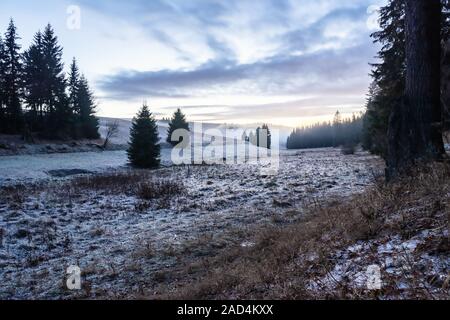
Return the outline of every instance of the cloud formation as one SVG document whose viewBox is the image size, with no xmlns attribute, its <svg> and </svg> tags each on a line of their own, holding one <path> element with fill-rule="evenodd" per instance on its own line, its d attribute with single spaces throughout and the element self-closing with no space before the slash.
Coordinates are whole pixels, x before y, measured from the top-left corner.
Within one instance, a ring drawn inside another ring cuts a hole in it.
<svg viewBox="0 0 450 320">
<path fill-rule="evenodd" d="M 197 98 L 209 98 L 212 103 L 217 96 L 228 96 L 291 97 L 289 101 L 303 101 L 295 104 L 280 100 L 275 103 L 259 104 L 264 115 L 297 114 L 300 107 L 309 114 L 320 115 L 326 106 L 334 107 L 340 104 L 348 111 L 363 107 L 366 91 L 370 80 L 368 75 L 376 50 L 369 37 L 372 30 L 367 27 L 368 15 L 367 8 L 374 4 L 381 4 L 385 0 L 263 0 L 259 1 L 247 0 L 170 0 L 98 1 L 78 0 L 79 4 L 105 16 L 128 23 L 141 30 L 147 41 L 161 45 L 173 52 L 176 60 L 173 64 L 150 68 L 146 70 L 122 67 L 120 71 L 102 77 L 96 84 L 104 98 L 116 101 L 130 101 L 138 99 L 165 99 L 179 105 L 189 105 L 184 102 Z M 252 113 L 239 111 L 244 107 L 229 106 L 228 111 L 221 111 L 223 119 L 255 115 L 255 107 Z M 305 100 L 314 102 L 306 105 Z M 148 52 L 150 60 L 153 53 Z"/>
</svg>

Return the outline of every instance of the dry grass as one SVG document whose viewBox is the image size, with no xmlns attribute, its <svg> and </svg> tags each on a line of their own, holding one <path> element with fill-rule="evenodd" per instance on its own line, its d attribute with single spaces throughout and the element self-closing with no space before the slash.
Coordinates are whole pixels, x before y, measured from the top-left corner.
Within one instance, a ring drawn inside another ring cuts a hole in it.
<svg viewBox="0 0 450 320">
<path fill-rule="evenodd" d="M 153 175 L 152 172 L 143 170 L 131 170 L 127 171 L 96 175 L 91 175 L 79 177 L 72 180 L 70 185 L 76 190 L 83 191 L 87 190 L 102 191 L 112 194 L 134 194 L 139 184 L 147 182 L 153 179 Z"/>
<path fill-rule="evenodd" d="M 184 188 L 181 183 L 176 181 L 166 180 L 152 180 L 154 181 L 145 182 L 139 185 L 137 191 L 138 197 L 144 200 L 150 200 L 154 199 L 161 198 L 171 197 L 176 195 L 180 195 L 184 193 Z"/>
<path fill-rule="evenodd" d="M 168 179 L 156 179 L 152 171 L 144 170 L 129 170 L 131 171 L 120 172 L 98 175 L 85 176 L 76 178 L 70 182 L 71 192 L 75 193 L 90 190 L 112 195 L 120 194 L 124 194 L 137 197 L 143 200 L 149 200 L 180 195 L 184 193 L 184 185 L 179 181 Z"/>
<path fill-rule="evenodd" d="M 171 283 L 162 284 L 151 292 L 157 292 L 149 298 L 190 299 L 312 299 L 316 298 L 353 299 L 376 298 L 385 295 L 394 296 L 402 291 L 397 288 L 395 279 L 387 279 L 383 290 L 374 292 L 354 289 L 344 283 L 331 291 L 313 291 L 307 288 L 312 281 L 328 274 L 335 264 L 334 255 L 337 251 L 360 241 L 400 235 L 406 240 L 426 229 L 448 228 L 450 184 L 450 165 L 437 164 L 417 171 L 397 182 L 387 185 L 380 181 L 370 190 L 343 203 L 329 203 L 325 205 L 316 205 L 308 209 L 302 220 L 286 227 L 258 227 L 246 235 L 255 245 L 251 247 L 229 246 L 221 250 L 209 251 L 209 256 L 196 259 L 170 273 Z M 407 279 L 415 289 L 406 296 L 417 298 L 436 298 L 423 287 L 423 281 L 431 281 L 423 278 L 412 261 L 409 269 L 413 270 Z M 446 239 L 436 239 L 428 248 L 422 248 L 428 253 L 438 250 L 448 255 L 448 238 L 446 246 L 441 243 Z M 448 297 L 448 292 L 443 285 L 441 297 Z"/>
</svg>

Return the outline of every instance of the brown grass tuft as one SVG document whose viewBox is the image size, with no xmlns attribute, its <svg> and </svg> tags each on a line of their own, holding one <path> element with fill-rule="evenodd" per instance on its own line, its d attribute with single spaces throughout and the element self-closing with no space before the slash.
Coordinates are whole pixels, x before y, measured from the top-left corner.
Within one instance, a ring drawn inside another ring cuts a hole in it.
<svg viewBox="0 0 450 320">
<path fill-rule="evenodd" d="M 152 180 L 154 181 L 145 182 L 139 185 L 137 192 L 138 197 L 144 200 L 150 200 L 160 198 L 172 197 L 175 196 L 180 195 L 184 192 L 184 188 L 181 183 L 176 181 L 166 180 Z"/>
</svg>

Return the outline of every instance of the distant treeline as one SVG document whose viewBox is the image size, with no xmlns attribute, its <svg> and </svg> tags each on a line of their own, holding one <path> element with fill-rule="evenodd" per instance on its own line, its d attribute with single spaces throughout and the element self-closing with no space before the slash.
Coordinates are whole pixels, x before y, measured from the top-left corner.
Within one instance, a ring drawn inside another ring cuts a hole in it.
<svg viewBox="0 0 450 320">
<path fill-rule="evenodd" d="M 22 134 L 26 140 L 32 140 L 35 133 L 42 137 L 53 139 L 83 138 L 94 139 L 99 137 L 98 128 L 98 120 L 95 116 L 95 104 L 93 94 L 90 89 L 86 78 L 80 74 L 75 58 L 73 59 L 68 76 L 64 71 L 64 65 L 62 61 L 62 49 L 51 25 L 47 25 L 44 31 L 36 33 L 32 44 L 26 51 L 22 52 L 16 27 L 12 19 L 2 40 L 0 36 L 0 133 L 11 134 Z"/>
<path fill-rule="evenodd" d="M 295 129 L 288 138 L 287 143 L 287 149 L 294 149 L 321 148 L 328 147 L 334 147 L 357 144 L 361 142 L 364 115 L 361 113 L 355 114 L 350 118 L 344 120 L 338 110 L 333 121 L 320 123 Z"/>
</svg>

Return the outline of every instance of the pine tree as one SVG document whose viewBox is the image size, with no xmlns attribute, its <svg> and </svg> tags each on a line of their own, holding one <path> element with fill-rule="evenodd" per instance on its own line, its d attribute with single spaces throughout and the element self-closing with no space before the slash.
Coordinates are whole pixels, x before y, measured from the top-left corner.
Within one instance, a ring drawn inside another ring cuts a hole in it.
<svg viewBox="0 0 450 320">
<path fill-rule="evenodd" d="M 183 138 L 180 138 L 179 141 L 172 141 L 172 136 L 175 131 L 179 129 L 183 129 L 189 131 L 190 131 L 189 125 L 184 114 L 182 112 L 180 108 L 179 107 L 172 117 L 169 123 L 167 142 L 173 146 L 175 146 L 182 142 Z M 186 146 L 189 142 L 190 141 L 186 141 L 182 143 Z"/>
<path fill-rule="evenodd" d="M 47 110 L 47 119 L 45 135 L 51 138 L 67 138 L 70 134 L 71 114 L 66 93 L 66 89 L 67 85 L 64 72 L 64 65 L 62 61 L 62 47 L 58 44 L 58 40 L 51 25 L 47 25 L 43 34 L 43 45 L 45 72 L 43 83 L 45 87 L 44 100 Z"/>
<path fill-rule="evenodd" d="M 442 6 L 438 0 L 417 0 L 415 1 L 407 1 L 405 9 L 406 43 L 405 49 L 407 65 L 404 97 L 402 101 L 393 111 L 389 123 L 388 139 L 389 143 L 387 165 L 387 178 L 394 178 L 420 161 L 428 161 L 438 159 L 445 153 L 441 131 L 442 119 L 440 73 L 441 44 Z"/>
<path fill-rule="evenodd" d="M 128 151 L 128 157 L 130 162 L 134 167 L 143 168 L 154 168 L 159 166 L 160 162 L 160 149 L 157 123 L 153 116 L 149 110 L 148 106 L 144 104 L 144 105 L 133 120 L 130 132 L 130 145 Z"/>
<path fill-rule="evenodd" d="M 68 79 L 69 103 L 72 113 L 76 115 L 80 113 L 80 109 L 77 103 L 77 98 L 80 81 L 80 74 L 78 66 L 75 58 L 73 58 L 72 63 L 70 67 L 69 77 Z"/>
<path fill-rule="evenodd" d="M 386 158 L 388 141 L 387 136 L 389 119 L 394 108 L 401 103 L 405 89 L 406 70 L 405 41 L 405 0 L 389 0 L 388 4 L 380 10 L 380 23 L 381 31 L 373 33 L 374 42 L 381 44 L 382 47 L 378 55 L 381 62 L 377 64 L 372 64 L 374 68 L 372 73 L 373 81 L 369 92 L 369 96 L 367 104 L 367 112 L 364 121 L 364 147 L 372 152 L 380 155 Z M 449 12 L 450 6 L 450 0 L 442 0 L 443 7 L 442 22 L 442 29 L 441 36 L 444 43 L 449 38 L 450 30 L 449 24 L 450 20 Z"/>
<path fill-rule="evenodd" d="M 5 114 L 4 132 L 9 133 L 17 133 L 21 132 L 23 123 L 23 117 L 21 105 L 22 71 L 22 63 L 19 51 L 21 47 L 18 43 L 19 38 L 17 34 L 17 30 L 12 19 L 11 18 L 5 37 L 4 45 L 5 49 L 4 62 L 4 92 Z"/>
<path fill-rule="evenodd" d="M 46 70 L 44 63 L 44 57 L 42 37 L 42 33 L 39 31 L 35 36 L 32 44 L 28 50 L 23 55 L 23 69 L 24 91 L 25 93 L 24 98 L 29 112 L 27 117 L 27 121 L 31 131 L 40 131 L 43 129 L 44 119 L 44 110 L 45 88 L 42 79 L 44 79 Z"/>
<path fill-rule="evenodd" d="M 72 117 L 71 130 L 73 138 L 78 139 L 83 136 L 83 129 L 81 124 L 80 113 L 80 108 L 78 100 L 80 81 L 80 73 L 75 58 L 73 58 L 72 62 L 68 76 L 68 102 Z"/>
<path fill-rule="evenodd" d="M 367 113 L 364 126 L 365 147 L 374 153 L 385 157 L 387 153 L 387 139 L 388 123 L 391 112 L 394 106 L 398 104 L 403 94 L 405 83 L 405 20 L 404 16 L 405 10 L 405 4 L 404 0 L 389 0 L 388 4 L 380 10 L 380 24 L 381 30 L 371 35 L 375 43 L 379 43 L 382 47 L 378 54 L 381 63 L 372 64 L 373 68 L 372 74 L 373 82 L 369 91 L 369 98 L 367 104 Z"/>
<path fill-rule="evenodd" d="M 79 81 L 78 81 L 74 103 L 77 109 L 77 112 L 75 120 L 77 131 L 75 136 L 90 139 L 98 139 L 100 136 L 98 131 L 99 127 L 99 123 L 97 117 L 95 116 L 96 108 L 94 99 L 93 94 L 90 89 L 88 83 L 87 79 L 82 75 Z"/>
<path fill-rule="evenodd" d="M 337 111 L 334 117 L 333 124 L 333 147 L 337 147 L 342 144 L 342 132 L 343 126 L 341 113 L 338 111 Z"/>
</svg>

